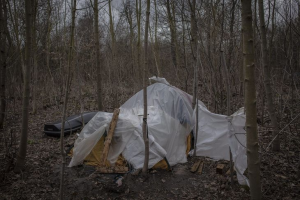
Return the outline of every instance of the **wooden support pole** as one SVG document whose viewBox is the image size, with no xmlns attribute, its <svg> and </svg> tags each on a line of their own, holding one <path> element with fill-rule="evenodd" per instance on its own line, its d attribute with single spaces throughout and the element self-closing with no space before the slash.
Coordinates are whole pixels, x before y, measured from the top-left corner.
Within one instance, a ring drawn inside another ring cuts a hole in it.
<svg viewBox="0 0 300 200">
<path fill-rule="evenodd" d="M 101 159 L 101 165 L 104 166 L 105 166 L 105 162 L 106 162 L 109 150 L 109 149 L 114 132 L 114 131 L 116 127 L 119 114 L 120 110 L 121 109 L 115 109 L 113 114 L 112 121 L 111 121 L 107 137 L 106 138 L 104 145 L 104 147 Z"/>
</svg>

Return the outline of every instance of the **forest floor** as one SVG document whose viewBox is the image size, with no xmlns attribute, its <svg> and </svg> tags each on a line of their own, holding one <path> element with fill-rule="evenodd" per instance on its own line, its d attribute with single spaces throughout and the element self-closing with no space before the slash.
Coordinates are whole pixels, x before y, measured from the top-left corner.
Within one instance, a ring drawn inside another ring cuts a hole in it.
<svg viewBox="0 0 300 200">
<path fill-rule="evenodd" d="M 225 163 L 226 171 L 230 167 L 227 161 L 214 161 L 201 157 L 189 158 L 187 163 L 174 166 L 173 171 L 159 170 L 152 170 L 147 177 L 140 175 L 135 176 L 131 174 L 123 175 L 122 185 L 118 188 L 115 181 L 118 176 L 114 174 L 98 174 L 94 167 L 85 165 L 65 169 L 65 199 L 250 199 L 249 189 L 239 186 L 234 175 L 234 183 L 230 185 L 230 176 L 225 173 L 221 175 L 216 173 L 216 167 L 218 163 Z M 20 174 L 13 173 L 14 162 L 16 158 L 21 121 L 21 109 L 18 103 L 8 105 L 8 113 L 4 130 L 0 132 L 0 199 L 58 199 L 59 189 L 61 156 L 60 151 L 59 138 L 48 137 L 43 134 L 44 123 L 59 120 L 61 116 L 61 106 L 49 106 L 39 110 L 37 114 L 30 114 L 29 123 L 29 131 L 25 171 Z M 259 126 L 259 135 L 261 151 L 261 171 L 263 199 L 300 199 L 300 182 L 297 176 L 297 169 L 299 161 L 299 130 L 294 122 L 285 132 L 281 144 L 281 151 L 277 153 L 265 149 L 272 139 L 269 129 L 265 127 Z M 205 163 L 201 174 L 191 173 L 190 169 L 197 160 L 201 160 Z M 77 134 L 65 137 L 66 147 L 74 142 Z M 69 115 L 74 114 L 76 105 L 71 103 Z M 67 164 L 71 161 L 68 156 Z M 290 121 L 286 119 L 286 124 Z"/>
</svg>

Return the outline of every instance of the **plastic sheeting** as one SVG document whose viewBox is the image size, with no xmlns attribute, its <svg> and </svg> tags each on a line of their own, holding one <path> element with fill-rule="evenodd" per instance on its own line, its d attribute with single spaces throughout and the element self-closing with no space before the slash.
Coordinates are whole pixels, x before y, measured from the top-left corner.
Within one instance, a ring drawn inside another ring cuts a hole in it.
<svg viewBox="0 0 300 200">
<path fill-rule="evenodd" d="M 243 107 L 236 112 L 229 118 L 230 125 L 229 130 L 230 140 L 229 138 L 229 143 L 231 150 L 235 169 L 237 173 L 237 177 L 238 181 L 241 185 L 246 185 L 250 186 L 249 180 L 243 175 L 243 174 L 247 167 L 247 163 L 246 144 L 246 132 L 244 128 L 245 126 L 246 118 Z"/>
<path fill-rule="evenodd" d="M 149 77 L 150 84 L 157 83 L 162 83 L 168 85 L 170 85 L 168 81 L 164 78 L 154 76 L 150 78 Z"/>
<path fill-rule="evenodd" d="M 166 158 L 171 166 L 179 163 L 183 163 L 187 161 L 186 154 L 185 154 L 187 145 L 186 140 L 194 125 L 193 115 L 193 110 L 191 105 L 192 97 L 177 88 L 161 83 L 156 83 L 147 87 L 148 120 L 147 118 L 148 129 L 148 135 L 153 137 L 160 147 L 162 147 L 166 152 Z M 129 113 L 139 117 L 141 123 L 142 123 L 143 107 L 143 91 L 140 91 L 121 106 L 121 113 Z"/>
<path fill-rule="evenodd" d="M 171 166 L 179 163 L 183 163 L 187 161 L 186 154 L 186 141 L 188 135 L 194 127 L 196 118 L 194 110 L 192 107 L 192 96 L 169 84 L 165 79 L 161 78 L 152 77 L 151 80 L 157 82 L 147 87 L 148 115 L 148 130 L 150 150 L 149 161 L 149 169 L 166 156 Z M 199 116 L 198 125 L 199 128 L 196 146 L 196 156 L 206 156 L 217 160 L 222 159 L 229 160 L 229 145 L 232 151 L 235 169 L 236 169 L 239 183 L 244 185 L 248 184 L 248 179 L 242 175 L 247 165 L 246 153 L 245 148 L 246 144 L 244 127 L 245 123 L 245 116 L 242 109 L 230 116 L 220 115 L 210 112 L 201 101 L 198 101 Z M 143 91 L 140 91 L 122 105 L 114 135 L 108 156 L 108 161 L 113 165 L 117 160 L 120 153 L 136 169 L 142 168 L 144 161 L 144 143 L 142 133 L 143 97 Z M 112 113 L 99 112 L 83 129 L 75 143 L 73 151 L 73 157 L 68 167 L 70 167 L 81 164 L 108 128 L 112 117 Z"/>
<path fill-rule="evenodd" d="M 243 175 L 244 172 L 247 167 L 246 146 L 246 137 L 244 128 L 245 124 L 245 118 L 244 109 L 242 108 L 230 116 L 216 114 L 209 111 L 204 107 L 198 104 L 198 133 L 196 147 L 196 156 L 202 156 L 209 157 L 216 160 L 224 159 L 225 160 L 230 160 L 229 146 L 230 147 L 232 154 L 235 169 L 237 173 L 238 182 L 242 185 L 249 185 L 248 179 Z M 194 153 L 192 151 L 190 154 Z M 193 117 L 196 119 L 196 116 Z"/>
<path fill-rule="evenodd" d="M 117 126 L 115 130 L 107 160 L 113 165 L 117 160 L 119 155 L 122 153 L 124 157 L 128 162 L 132 164 L 134 168 L 142 168 L 144 159 L 144 143 L 142 137 L 142 130 L 139 122 L 139 118 L 136 116 L 128 114 L 120 113 L 119 116 Z M 112 113 L 98 112 L 96 116 L 86 125 L 75 142 L 73 152 L 73 156 L 71 161 L 69 167 L 75 166 L 82 163 L 86 157 L 92 150 L 96 144 L 103 135 L 107 129 L 112 117 Z M 153 137 L 149 137 L 150 153 L 149 165 L 152 166 L 154 165 L 165 157 L 166 153 L 155 141 Z"/>
<path fill-rule="evenodd" d="M 161 83 L 156 83 L 148 87 L 148 130 L 150 149 L 149 169 L 166 156 L 171 166 L 179 163 L 183 163 L 187 161 L 186 155 L 187 137 L 193 127 L 193 121 L 192 116 L 193 110 L 191 106 L 191 96 L 177 89 Z M 144 161 L 144 142 L 142 136 L 143 91 L 140 91 L 128 100 L 121 108 L 121 110 L 112 142 L 108 156 L 108 161 L 113 165 L 121 153 L 128 162 L 135 168 L 142 168 Z M 84 128 L 80 134 L 74 145 L 74 154 L 69 166 L 71 167 L 82 163 L 84 159 L 91 151 L 97 142 L 102 136 L 107 128 L 112 117 L 112 113 L 99 112 Z"/>
</svg>

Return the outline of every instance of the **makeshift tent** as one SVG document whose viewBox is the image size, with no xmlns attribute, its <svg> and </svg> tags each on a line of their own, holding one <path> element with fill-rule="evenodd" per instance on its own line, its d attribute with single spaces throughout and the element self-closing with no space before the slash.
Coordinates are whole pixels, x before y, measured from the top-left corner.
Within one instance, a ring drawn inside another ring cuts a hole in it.
<svg viewBox="0 0 300 200">
<path fill-rule="evenodd" d="M 187 140 L 190 132 L 193 130 L 196 120 L 194 109 L 192 107 L 192 96 L 169 84 L 165 79 L 152 77 L 151 80 L 157 82 L 147 87 L 148 113 L 148 130 L 150 150 L 149 159 L 149 169 L 166 158 L 171 166 L 181 163 L 187 162 L 186 150 L 188 149 L 188 144 Z M 238 174 L 238 179 L 241 184 L 248 184 L 246 178 L 242 175 L 246 168 L 245 142 L 243 128 L 245 124 L 245 117 L 242 109 L 231 116 L 219 115 L 210 112 L 200 100 L 197 104 L 199 111 L 199 119 L 198 123 L 199 127 L 196 152 L 196 156 L 206 156 L 215 159 L 229 159 L 229 146 L 231 147 L 235 164 L 235 168 Z M 110 165 L 115 165 L 122 155 L 126 161 L 136 169 L 142 168 L 144 161 L 144 143 L 142 135 L 143 92 L 144 91 L 140 91 L 123 104 L 120 108 L 120 112 L 117 124 L 110 148 L 107 160 Z M 73 152 L 73 157 L 68 167 L 75 166 L 82 163 L 85 159 L 93 154 L 93 148 L 99 146 L 99 142 L 107 130 L 112 117 L 112 113 L 98 112 L 83 129 L 75 142 Z"/>
</svg>

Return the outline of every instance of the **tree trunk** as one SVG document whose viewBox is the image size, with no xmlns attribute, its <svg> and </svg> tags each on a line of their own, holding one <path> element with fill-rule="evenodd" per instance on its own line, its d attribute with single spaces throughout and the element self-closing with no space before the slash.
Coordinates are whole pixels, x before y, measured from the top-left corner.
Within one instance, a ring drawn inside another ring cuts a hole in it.
<svg viewBox="0 0 300 200">
<path fill-rule="evenodd" d="M 196 122 L 198 118 L 197 93 L 198 79 L 198 69 L 197 65 L 198 51 L 198 43 L 197 30 L 196 11 L 196 0 L 193 0 L 192 3 L 189 1 L 190 6 L 191 18 L 191 44 L 192 50 L 193 56 L 192 54 L 194 68 L 194 72 L 193 89 L 193 98 L 192 105 L 193 109 L 194 109 L 196 105 Z M 197 137 L 198 127 L 198 123 L 196 123 L 196 128 L 194 134 L 194 139 L 195 137 L 194 144 L 194 152 L 193 156 L 196 156 L 196 149 Z"/>
<path fill-rule="evenodd" d="M 231 64 L 234 51 L 234 46 L 236 38 L 234 36 L 234 32 L 235 16 L 235 9 L 237 1 L 238 0 L 233 0 L 232 3 L 231 11 L 230 16 L 231 14 L 230 21 L 230 38 L 229 42 L 228 57 L 227 65 L 228 69 L 229 76 L 230 76 L 231 68 L 232 68 L 232 64 Z M 232 79 L 235 83 L 234 78 L 232 78 Z"/>
<path fill-rule="evenodd" d="M 186 38 L 185 33 L 185 25 L 184 16 L 185 4 L 185 0 L 182 0 L 181 18 L 182 22 L 182 37 L 183 53 L 184 62 L 185 74 L 185 92 L 187 92 L 188 88 L 188 83 L 189 73 L 187 62 L 186 47 L 185 36 Z"/>
<path fill-rule="evenodd" d="M 68 65 L 67 80 L 65 83 L 65 94 L 63 108 L 62 125 L 61 129 L 60 142 L 60 147 L 62 159 L 61 171 L 60 178 L 60 189 L 59 194 L 60 200 L 64 199 L 63 192 L 64 194 L 64 170 L 66 161 L 65 160 L 64 140 L 65 118 L 66 120 L 67 106 L 68 100 L 69 90 L 71 83 L 71 70 L 73 63 L 74 42 L 75 24 L 76 3 L 76 0 L 72 0 L 71 7 L 72 11 L 72 15 L 71 32 L 69 49 L 68 60 Z"/>
<path fill-rule="evenodd" d="M 156 0 L 154 0 L 155 14 L 155 22 L 154 43 L 154 51 L 156 64 L 157 74 L 158 77 L 163 77 L 161 69 L 161 66 L 159 60 L 159 51 L 157 35 L 158 18 L 157 5 Z"/>
<path fill-rule="evenodd" d="M 132 65 L 131 68 L 131 74 L 133 74 L 135 70 L 134 69 L 135 65 L 136 67 L 136 60 L 134 52 L 134 43 L 133 45 L 134 37 L 134 31 L 132 15 L 132 8 L 130 2 L 129 0 L 125 7 L 125 13 L 127 21 L 129 25 L 130 33 L 130 39 L 131 55 L 132 62 L 131 65 Z"/>
<path fill-rule="evenodd" d="M 147 0 L 147 5 L 146 18 L 145 29 L 144 48 L 144 54 L 145 52 L 144 61 L 144 65 L 143 84 L 143 90 L 144 106 L 143 125 L 143 135 L 145 146 L 145 156 L 143 170 L 142 170 L 144 174 L 148 172 L 149 152 L 149 143 L 147 127 L 147 84 L 148 76 L 147 78 L 148 66 L 148 31 L 149 25 L 150 5 L 150 0 Z"/>
<path fill-rule="evenodd" d="M 171 2 L 171 5 L 169 0 L 167 0 L 166 5 L 167 10 L 168 20 L 171 36 L 171 53 L 173 64 L 177 70 L 177 68 L 179 63 L 179 56 L 178 49 L 176 28 L 175 15 L 175 8 L 174 1 Z"/>
<path fill-rule="evenodd" d="M 94 0 L 94 25 L 95 37 L 96 61 L 97 79 L 97 99 L 98 109 L 99 111 L 103 110 L 102 95 L 102 80 L 101 73 L 100 54 L 100 49 L 99 36 L 98 17 L 98 0 Z"/>
<path fill-rule="evenodd" d="M 19 151 L 14 171 L 18 173 L 19 172 L 20 172 L 24 169 L 26 153 L 27 149 L 28 124 L 29 107 L 30 85 L 29 87 L 30 73 L 30 69 L 32 64 L 31 60 L 32 56 L 32 23 L 32 0 L 26 0 L 25 3 L 26 26 L 26 47 L 25 45 L 26 51 L 25 50 L 26 60 L 26 64 L 24 72 L 23 98 L 22 105 L 22 119 L 21 138 L 20 142 Z"/>
<path fill-rule="evenodd" d="M 241 64 L 239 66 L 239 72 L 240 88 L 239 92 L 242 98 L 243 97 L 244 97 L 244 72 L 245 68 L 244 70 L 243 62 L 241 62 Z M 243 33 L 241 33 L 240 38 L 241 36 L 240 44 L 240 48 L 243 52 Z"/>
<path fill-rule="evenodd" d="M 112 15 L 111 0 L 108 1 L 109 9 L 109 21 L 110 27 L 111 43 L 112 53 L 111 64 L 112 62 L 111 67 L 115 73 L 116 77 L 115 79 L 118 81 L 114 81 L 115 87 L 116 88 L 114 92 L 113 93 L 113 107 L 117 108 L 118 107 L 119 107 L 118 99 L 118 95 L 119 77 L 119 71 L 117 66 L 116 65 L 116 40 L 115 36 L 114 25 Z"/>
<path fill-rule="evenodd" d="M 151 45 L 154 56 L 154 58 L 156 69 L 156 75 L 159 77 L 163 77 L 162 74 L 160 65 L 159 60 L 160 60 L 159 57 L 158 38 L 157 40 L 157 28 L 158 16 L 156 0 L 154 0 L 155 19 L 154 22 L 154 40 L 153 42 L 153 38 L 151 34 L 151 28 L 149 32 L 151 40 L 151 44 L 155 44 L 153 45 Z"/>
<path fill-rule="evenodd" d="M 157 72 L 156 76 L 161 77 L 162 77 L 161 75 L 160 68 L 158 62 L 159 59 L 158 56 L 156 49 L 156 43 L 157 42 L 153 41 L 153 35 L 150 33 L 152 32 L 149 26 L 150 32 L 149 30 L 149 35 L 151 44 L 155 44 L 153 45 L 151 45 L 151 47 L 153 54 L 155 64 Z"/>
<path fill-rule="evenodd" d="M 115 37 L 114 26 L 112 16 L 111 1 L 111 0 L 108 1 L 109 7 L 109 14 L 110 30 L 111 38 L 112 42 L 111 40 L 112 51 L 113 59 L 115 58 L 115 52 L 116 54 L 115 49 L 116 42 Z"/>
<path fill-rule="evenodd" d="M 6 97 L 5 93 L 6 87 L 6 58 L 7 60 L 6 53 L 6 38 L 7 34 L 5 33 L 6 27 L 7 16 L 6 15 L 7 11 L 6 10 L 6 3 L 4 0 L 0 0 L 0 70 L 1 74 L 0 79 L 0 129 L 3 129 L 4 119 L 5 119 L 6 105 Z"/>
<path fill-rule="evenodd" d="M 197 88 L 198 82 L 197 77 L 198 79 L 197 68 L 197 30 L 196 11 L 196 1 L 194 0 L 192 1 L 194 2 L 190 3 L 191 17 L 191 42 L 192 50 L 193 56 L 192 54 L 193 59 L 194 71 L 193 92 L 193 98 L 192 105 L 194 109 L 196 104 Z"/>
<path fill-rule="evenodd" d="M 140 83 L 142 82 L 141 63 L 141 33 L 141 0 L 136 0 L 136 12 L 137 22 L 138 30 L 137 47 L 137 69 L 138 83 Z"/>
<path fill-rule="evenodd" d="M 260 169 L 259 149 L 257 127 L 256 97 L 255 78 L 255 69 L 253 39 L 252 14 L 251 5 L 251 1 L 247 0 L 242 0 L 242 20 L 243 42 L 243 62 L 245 70 L 244 72 L 245 90 L 245 100 L 246 118 L 246 122 L 245 126 L 247 135 L 247 155 L 248 171 L 250 182 L 250 189 L 251 199 L 261 199 Z"/>
<path fill-rule="evenodd" d="M 37 101 L 36 103 L 37 97 L 38 77 L 37 66 L 37 50 L 36 33 L 36 26 L 37 8 L 38 0 L 33 0 L 33 24 L 32 37 L 32 41 L 33 49 L 32 47 L 33 61 L 33 78 L 32 101 L 33 114 L 36 114 L 37 108 Z"/>
<path fill-rule="evenodd" d="M 277 137 L 276 138 L 273 143 L 272 147 L 274 151 L 279 151 L 280 149 L 280 142 L 278 134 L 279 130 L 275 108 L 273 101 L 272 91 L 271 74 L 270 66 L 268 66 L 268 61 L 267 57 L 268 55 L 267 42 L 266 31 L 264 13 L 264 9 L 263 0 L 259 0 L 258 2 L 259 6 L 259 17 L 260 23 L 261 37 L 262 43 L 261 41 L 262 55 L 262 59 L 264 70 L 264 83 L 267 101 L 267 106 L 273 129 L 273 137 Z"/>
<path fill-rule="evenodd" d="M 51 15 L 52 11 L 51 4 L 51 0 L 48 0 L 47 3 L 47 26 L 46 43 L 46 64 L 47 68 L 49 71 L 50 77 L 54 85 L 54 78 L 51 71 L 50 64 L 50 35 L 52 27 L 50 26 L 52 26 L 51 21 Z"/>
<path fill-rule="evenodd" d="M 23 52 L 21 49 L 21 44 L 19 30 L 19 26 L 17 14 L 17 9 L 16 0 L 13 0 L 13 11 L 10 4 L 10 1 L 7 1 L 8 6 L 9 10 L 9 14 L 12 22 L 13 27 L 13 31 L 16 42 L 17 48 L 19 54 L 20 60 L 20 67 L 17 71 L 16 69 L 16 77 L 18 77 L 20 78 L 20 82 L 23 83 L 24 81 L 25 62 L 24 60 L 25 60 Z M 20 87 L 21 89 L 21 86 Z"/>
</svg>

